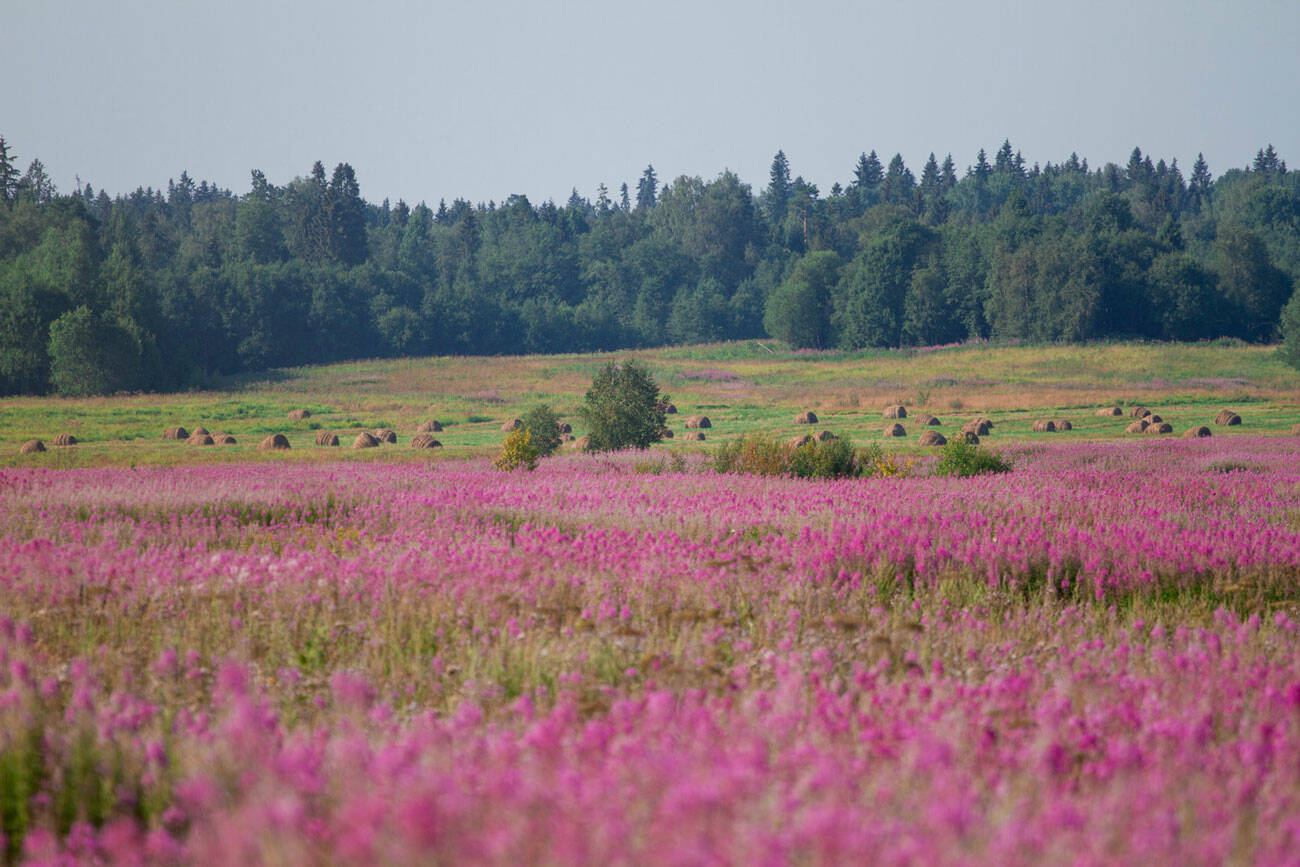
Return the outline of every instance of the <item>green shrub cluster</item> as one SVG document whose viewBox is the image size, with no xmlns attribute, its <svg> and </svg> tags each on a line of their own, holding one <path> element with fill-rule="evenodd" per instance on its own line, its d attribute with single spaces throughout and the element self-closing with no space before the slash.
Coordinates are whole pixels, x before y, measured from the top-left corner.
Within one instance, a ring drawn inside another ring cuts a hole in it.
<svg viewBox="0 0 1300 867">
<path fill-rule="evenodd" d="M 714 468 L 716 472 L 804 478 L 853 478 L 862 474 L 862 464 L 851 441 L 844 439 L 833 439 L 820 442 L 815 440 L 796 447 L 790 444 L 752 435 L 724 444 L 714 456 Z"/>
<path fill-rule="evenodd" d="M 522 417 L 523 426 L 530 432 L 531 442 L 541 457 L 551 456 L 562 443 L 559 418 L 547 404 L 537 404 Z"/>
<path fill-rule="evenodd" d="M 525 426 L 512 431 L 503 442 L 501 452 L 493 463 L 497 468 L 507 472 L 511 472 L 520 467 L 530 471 L 536 468 L 539 457 L 539 451 L 532 441 L 530 430 Z"/>
<path fill-rule="evenodd" d="M 995 451 L 980 448 L 976 445 L 954 438 L 943 447 L 940 459 L 934 470 L 934 475 L 950 477 L 968 477 L 983 474 L 1009 472 L 1012 468 L 1011 462 Z"/>
</svg>

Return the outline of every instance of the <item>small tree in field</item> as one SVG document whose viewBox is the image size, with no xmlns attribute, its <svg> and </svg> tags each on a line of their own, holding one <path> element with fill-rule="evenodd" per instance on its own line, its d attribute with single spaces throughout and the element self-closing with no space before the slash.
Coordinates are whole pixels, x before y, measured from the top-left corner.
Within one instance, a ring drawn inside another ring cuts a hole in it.
<svg viewBox="0 0 1300 867">
<path fill-rule="evenodd" d="M 532 443 L 529 429 L 525 427 L 520 427 L 509 434 L 503 443 L 501 452 L 493 463 L 497 468 L 507 472 L 512 472 L 516 469 L 521 467 L 529 471 L 536 469 L 539 455 L 537 448 Z"/>
<path fill-rule="evenodd" d="M 559 418 L 547 404 L 538 404 L 522 417 L 524 427 L 530 432 L 531 442 L 541 457 L 551 456 L 561 444 L 561 435 Z"/>
<path fill-rule="evenodd" d="M 657 385 L 648 370 L 637 362 L 629 360 L 620 364 L 608 363 L 596 376 L 578 412 L 588 430 L 590 451 L 609 451 L 630 448 L 644 449 L 660 440 L 666 419 L 664 408 L 668 401 L 668 395 L 661 396 Z"/>
</svg>

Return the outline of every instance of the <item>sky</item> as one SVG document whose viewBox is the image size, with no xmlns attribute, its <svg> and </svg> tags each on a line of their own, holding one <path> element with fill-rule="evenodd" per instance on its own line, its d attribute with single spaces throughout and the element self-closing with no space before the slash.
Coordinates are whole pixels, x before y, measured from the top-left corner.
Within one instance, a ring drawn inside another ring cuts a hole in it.
<svg viewBox="0 0 1300 867">
<path fill-rule="evenodd" d="M 1135 145 L 1154 158 L 1177 159 L 1186 174 L 1200 151 L 1215 175 L 1247 164 L 1266 143 L 1300 168 L 1300 3 L 1295 0 L 1097 0 L 1093 2 L 925 0 L 666 0 L 662 2 L 502 0 L 218 0 L 5 0 L 0 16 L 0 131 L 22 168 L 37 156 L 62 192 L 87 182 L 114 195 L 147 185 L 162 189 L 182 172 L 243 194 L 253 168 L 278 185 L 309 173 L 313 162 L 352 164 L 367 201 L 501 200 L 512 194 L 563 202 L 574 188 L 591 199 L 602 181 L 614 195 L 652 163 L 661 181 L 685 174 L 711 179 L 729 168 L 759 192 L 778 148 L 785 151 L 793 171 L 828 192 L 834 182 L 848 183 L 858 154 L 875 149 L 885 162 L 897 152 L 917 174 L 930 152 L 952 155 L 960 172 L 1008 138 L 1029 164 L 1061 161 L 1075 151 L 1093 166 L 1126 162 Z"/>
</svg>

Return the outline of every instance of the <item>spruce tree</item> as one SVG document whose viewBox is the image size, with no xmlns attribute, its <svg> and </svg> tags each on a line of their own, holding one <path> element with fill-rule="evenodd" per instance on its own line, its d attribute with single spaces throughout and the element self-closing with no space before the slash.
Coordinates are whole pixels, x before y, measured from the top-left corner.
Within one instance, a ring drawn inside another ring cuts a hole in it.
<svg viewBox="0 0 1300 867">
<path fill-rule="evenodd" d="M 648 165 L 637 184 L 636 209 L 641 210 L 647 210 L 655 207 L 658 183 L 655 171 L 652 165 Z"/>
</svg>

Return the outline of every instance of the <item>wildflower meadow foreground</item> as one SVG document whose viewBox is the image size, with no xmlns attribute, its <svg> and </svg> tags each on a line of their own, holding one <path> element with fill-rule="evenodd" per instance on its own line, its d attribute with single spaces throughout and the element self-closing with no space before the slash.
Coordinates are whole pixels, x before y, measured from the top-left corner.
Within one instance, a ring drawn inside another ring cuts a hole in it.
<svg viewBox="0 0 1300 867">
<path fill-rule="evenodd" d="M 644 456 L 553 458 L 534 472 L 501 473 L 485 462 L 417 465 L 267 463 L 144 469 L 0 470 L 0 847 L 10 860 L 130 863 L 745 863 L 1300 863 L 1300 445 L 1290 439 L 1217 439 L 1018 447 L 1010 474 L 939 479 L 917 465 L 910 477 L 821 482 L 716 474 L 703 463 L 658 463 Z"/>
</svg>

